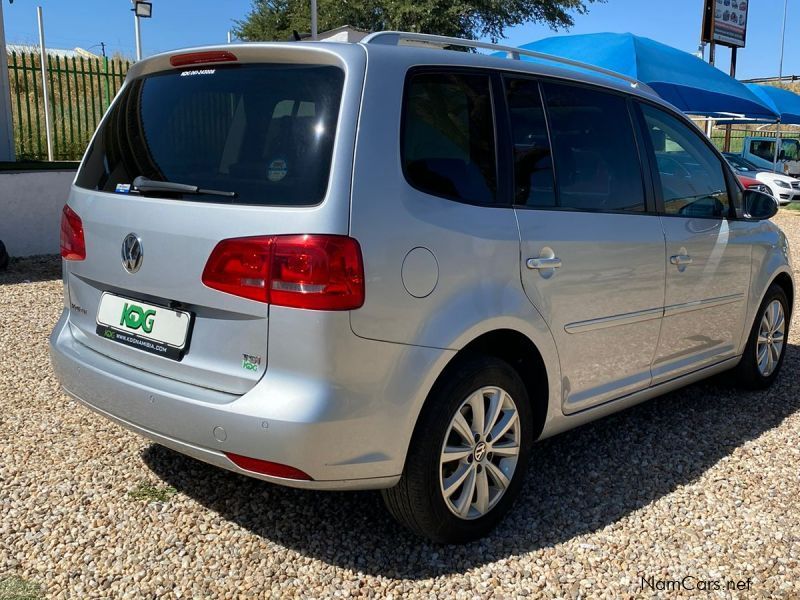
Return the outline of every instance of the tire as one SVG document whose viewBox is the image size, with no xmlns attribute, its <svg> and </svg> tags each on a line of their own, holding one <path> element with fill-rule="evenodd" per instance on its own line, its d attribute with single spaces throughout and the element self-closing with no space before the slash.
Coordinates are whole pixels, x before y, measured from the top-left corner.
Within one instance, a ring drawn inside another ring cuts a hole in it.
<svg viewBox="0 0 800 600">
<path fill-rule="evenodd" d="M 394 518 L 416 534 L 438 543 L 465 543 L 484 536 L 495 527 L 511 507 L 518 493 L 528 465 L 532 443 L 532 414 L 525 386 L 516 371 L 505 362 L 494 358 L 482 357 L 467 360 L 444 374 L 437 383 L 428 398 L 419 419 L 407 453 L 405 468 L 398 485 L 381 493 L 387 508 Z M 503 405 L 492 427 L 483 427 L 501 436 L 492 442 L 489 434 L 476 441 L 472 430 L 480 429 L 480 419 L 472 407 L 483 405 L 488 415 L 499 402 Z M 468 454 L 457 459 L 442 460 L 446 441 L 451 450 L 459 450 L 453 456 Z M 452 486 L 448 501 L 445 495 L 445 481 L 455 482 L 465 473 L 464 484 Z M 467 443 L 463 434 L 465 423 L 473 435 L 472 441 Z M 503 492 L 502 477 L 510 472 L 511 476 Z M 460 424 L 455 424 L 456 412 L 461 412 Z M 515 465 L 513 455 L 515 444 L 518 449 Z M 459 506 L 463 508 L 461 517 L 455 513 Z M 506 424 L 512 424 L 506 433 L 502 433 Z"/>
<path fill-rule="evenodd" d="M 788 299 L 783 289 L 778 284 L 772 284 L 768 289 L 756 314 L 741 361 L 735 369 L 738 381 L 742 387 L 755 390 L 768 388 L 774 381 L 780 371 L 785 355 L 789 330 L 789 319 L 790 315 Z M 767 312 L 776 310 L 776 302 L 780 307 L 780 313 L 782 317 L 782 326 L 778 323 L 771 324 L 772 320 L 776 319 L 774 312 Z M 770 339 L 774 342 L 780 333 L 781 344 L 779 350 L 775 349 L 776 344 L 768 342 Z M 765 336 L 760 335 L 768 331 L 774 326 L 775 331 Z M 758 343 L 761 336 L 762 343 Z"/>
</svg>

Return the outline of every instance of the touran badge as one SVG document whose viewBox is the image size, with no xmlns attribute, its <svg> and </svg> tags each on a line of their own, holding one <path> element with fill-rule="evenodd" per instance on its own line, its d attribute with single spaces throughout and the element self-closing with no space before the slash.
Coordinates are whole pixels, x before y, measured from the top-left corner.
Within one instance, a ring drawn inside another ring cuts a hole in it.
<svg viewBox="0 0 800 600">
<path fill-rule="evenodd" d="M 121 254 L 124 268 L 131 274 L 135 273 L 140 269 L 143 258 L 143 250 L 140 238 L 135 233 L 129 233 L 123 241 Z"/>
</svg>

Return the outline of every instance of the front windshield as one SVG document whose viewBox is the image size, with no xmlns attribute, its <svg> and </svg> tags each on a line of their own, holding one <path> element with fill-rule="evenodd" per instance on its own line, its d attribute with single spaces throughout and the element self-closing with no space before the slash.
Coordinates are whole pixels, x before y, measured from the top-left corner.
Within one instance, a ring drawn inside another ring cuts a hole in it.
<svg viewBox="0 0 800 600">
<path fill-rule="evenodd" d="M 754 164 L 747 160 L 739 156 L 726 154 L 725 157 L 728 161 L 736 170 L 741 171 L 757 171 L 758 169 Z"/>
</svg>

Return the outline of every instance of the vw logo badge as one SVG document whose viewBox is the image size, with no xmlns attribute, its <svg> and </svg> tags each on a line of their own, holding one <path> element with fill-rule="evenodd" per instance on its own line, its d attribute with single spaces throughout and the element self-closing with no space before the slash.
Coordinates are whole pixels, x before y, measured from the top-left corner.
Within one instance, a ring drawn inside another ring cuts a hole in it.
<svg viewBox="0 0 800 600">
<path fill-rule="evenodd" d="M 143 251 L 141 239 L 135 233 L 129 233 L 125 238 L 123 242 L 121 251 L 122 261 L 125 270 L 132 274 L 137 272 L 141 266 L 143 258 Z"/>
<path fill-rule="evenodd" d="M 482 461 L 487 451 L 487 445 L 484 441 L 480 441 L 475 447 L 474 452 L 474 461 L 478 462 Z"/>
</svg>

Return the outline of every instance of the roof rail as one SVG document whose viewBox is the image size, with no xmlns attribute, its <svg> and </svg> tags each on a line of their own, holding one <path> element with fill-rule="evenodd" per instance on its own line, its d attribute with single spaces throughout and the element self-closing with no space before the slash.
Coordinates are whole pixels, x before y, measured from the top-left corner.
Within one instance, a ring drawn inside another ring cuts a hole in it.
<svg viewBox="0 0 800 600">
<path fill-rule="evenodd" d="M 366 44 L 377 44 L 398 46 L 403 45 L 422 47 L 429 47 L 443 49 L 450 46 L 492 50 L 496 52 L 504 52 L 509 59 L 520 60 L 521 55 L 580 68 L 595 72 L 628 82 L 634 88 L 641 87 L 649 89 L 647 85 L 629 76 L 598 66 L 566 58 L 525 49 L 460 38 L 428 34 L 393 31 L 374 32 L 366 37 L 360 42 Z"/>
</svg>

